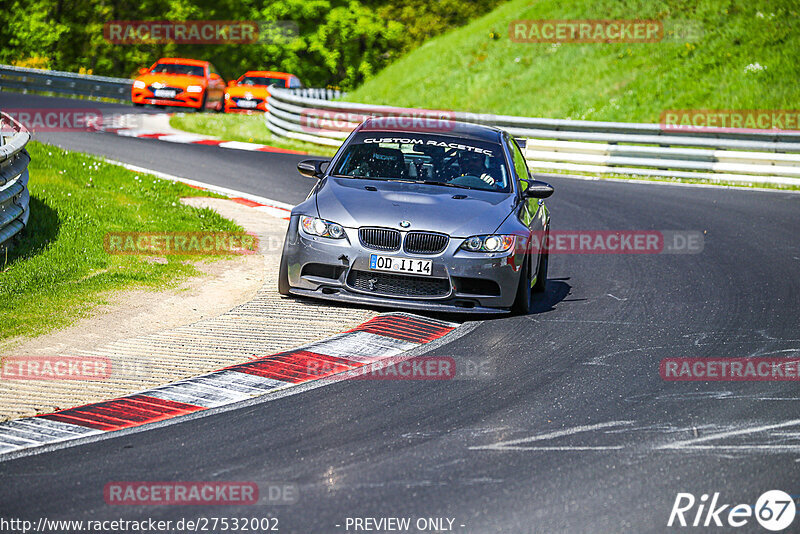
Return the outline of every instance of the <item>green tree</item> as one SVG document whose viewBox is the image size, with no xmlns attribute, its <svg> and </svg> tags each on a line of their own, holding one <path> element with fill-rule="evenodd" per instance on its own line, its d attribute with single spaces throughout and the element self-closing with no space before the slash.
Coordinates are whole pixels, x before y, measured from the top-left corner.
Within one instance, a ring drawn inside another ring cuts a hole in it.
<svg viewBox="0 0 800 534">
<path fill-rule="evenodd" d="M 6 0 L 10 4 L 0 11 L 0 37 L 6 45 L 0 48 L 0 63 L 17 63 L 34 58 L 34 63 L 54 69 L 70 71 L 90 70 L 96 74 L 127 77 L 163 56 L 177 56 L 211 60 L 227 79 L 237 77 L 246 70 L 265 69 L 292 72 L 310 86 L 336 85 L 348 89 L 358 85 L 404 53 L 418 46 L 428 38 L 463 24 L 493 8 L 502 0 L 407 0 L 280 0 L 268 3 L 258 0 L 140 0 L 134 3 L 123 3 L 113 0 Z M 297 29 L 296 35 L 276 41 L 244 45 L 220 44 L 216 45 L 148 44 L 126 45 L 110 43 L 103 38 L 103 27 L 108 22 L 138 20 L 240 20 L 289 23 Z"/>
</svg>

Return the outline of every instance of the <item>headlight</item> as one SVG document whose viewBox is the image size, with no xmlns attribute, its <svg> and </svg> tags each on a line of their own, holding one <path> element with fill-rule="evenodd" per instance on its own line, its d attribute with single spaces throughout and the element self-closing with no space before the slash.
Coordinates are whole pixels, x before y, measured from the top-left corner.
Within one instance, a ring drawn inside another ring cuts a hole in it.
<svg viewBox="0 0 800 534">
<path fill-rule="evenodd" d="M 225 93 L 224 98 L 225 100 L 229 100 L 230 99 L 230 95 L 229 93 Z"/>
<path fill-rule="evenodd" d="M 200 93 L 203 91 L 203 87 L 199 85 L 191 85 L 187 87 L 187 92 L 192 93 Z"/>
<path fill-rule="evenodd" d="M 146 86 L 145 82 L 140 80 L 135 80 L 137 81 L 134 81 L 133 87 L 139 89 L 144 89 Z"/>
<path fill-rule="evenodd" d="M 308 234 L 335 239 L 342 239 L 345 235 L 344 228 L 339 224 L 317 218 L 306 216 L 301 216 L 300 219 L 301 226 L 304 232 Z"/>
<path fill-rule="evenodd" d="M 473 236 L 466 239 L 462 244 L 460 248 L 472 252 L 505 252 L 513 248 L 515 244 L 516 236 L 512 235 L 483 235 L 481 236 Z"/>
</svg>

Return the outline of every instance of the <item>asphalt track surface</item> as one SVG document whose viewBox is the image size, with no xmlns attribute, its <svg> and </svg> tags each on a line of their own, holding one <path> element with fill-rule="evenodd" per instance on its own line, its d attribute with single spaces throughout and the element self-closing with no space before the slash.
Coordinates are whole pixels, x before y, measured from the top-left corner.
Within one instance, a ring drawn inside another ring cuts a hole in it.
<svg viewBox="0 0 800 534">
<path fill-rule="evenodd" d="M 0 517 L 83 519 L 167 519 L 207 517 L 278 517 L 281 532 L 315 533 L 344 532 L 347 517 L 452 517 L 454 532 L 668 532 L 667 523 L 677 492 L 720 494 L 719 503 L 754 503 L 759 495 L 770 488 L 800 494 L 800 426 L 798 385 L 791 382 L 665 382 L 659 376 L 659 361 L 668 357 L 800 356 L 800 194 L 553 179 L 556 193 L 550 200 L 553 230 L 698 230 L 706 232 L 702 253 L 682 255 L 552 255 L 547 291 L 529 316 L 486 320 L 469 333 L 429 354 L 455 357 L 457 367 L 477 360 L 488 366 L 490 376 L 448 381 L 348 381 L 194 420 L 0 463 Z M 301 201 L 311 184 L 292 169 L 301 156 L 246 152 L 97 134 L 42 134 L 37 139 L 287 202 Z M 103 486 L 110 481 L 271 481 L 297 484 L 300 500 L 293 505 L 224 507 L 110 506 L 103 501 Z M 0 108 L 19 104 L 20 95 L 0 94 Z M 753 519 L 740 532 L 762 531 Z M 83 105 L 67 99 L 50 105 Z"/>
</svg>

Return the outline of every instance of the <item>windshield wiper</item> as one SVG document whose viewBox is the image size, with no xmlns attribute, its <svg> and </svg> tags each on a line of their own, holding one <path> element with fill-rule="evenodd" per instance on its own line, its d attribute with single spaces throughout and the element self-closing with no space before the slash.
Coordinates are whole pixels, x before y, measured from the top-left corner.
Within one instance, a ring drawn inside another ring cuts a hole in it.
<svg viewBox="0 0 800 534">
<path fill-rule="evenodd" d="M 423 181 L 413 181 L 409 183 L 416 183 L 428 185 L 435 185 L 473 190 L 480 190 L 477 188 L 445 182 L 434 181 L 430 180 Z"/>
<path fill-rule="evenodd" d="M 395 178 L 396 179 L 377 177 L 357 176 L 338 174 L 331 176 L 338 178 L 345 178 L 362 179 L 386 182 L 403 183 L 414 184 L 433 185 L 464 189 L 483 191 L 490 191 L 490 190 L 455 184 L 431 180 L 418 180 Z"/>
</svg>

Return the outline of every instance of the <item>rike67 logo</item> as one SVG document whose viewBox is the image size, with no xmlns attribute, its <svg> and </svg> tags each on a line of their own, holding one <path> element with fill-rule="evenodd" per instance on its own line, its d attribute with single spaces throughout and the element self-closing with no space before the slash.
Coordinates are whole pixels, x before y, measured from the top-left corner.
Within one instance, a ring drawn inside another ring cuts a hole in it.
<svg viewBox="0 0 800 534">
<path fill-rule="evenodd" d="M 667 526 L 692 527 L 726 526 L 731 527 L 740 527 L 751 524 L 753 517 L 764 528 L 770 531 L 781 531 L 787 528 L 793 523 L 796 513 L 796 505 L 791 495 L 779 490 L 771 490 L 764 493 L 758 498 L 754 507 L 750 504 L 723 504 L 719 502 L 719 492 L 715 492 L 709 501 L 709 494 L 703 494 L 698 500 L 692 493 L 678 493 L 670 514 Z M 746 530 L 752 531 L 752 527 Z"/>
</svg>

